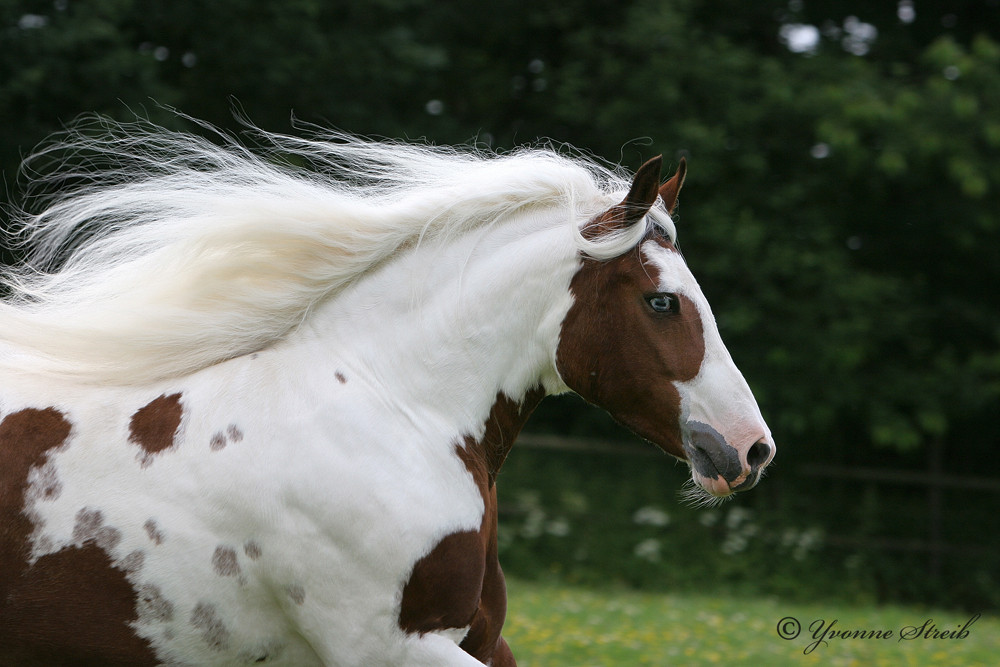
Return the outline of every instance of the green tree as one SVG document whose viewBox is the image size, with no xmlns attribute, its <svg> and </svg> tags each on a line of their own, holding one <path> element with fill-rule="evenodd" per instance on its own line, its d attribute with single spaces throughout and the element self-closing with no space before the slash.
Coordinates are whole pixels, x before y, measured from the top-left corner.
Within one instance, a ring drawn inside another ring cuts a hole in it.
<svg viewBox="0 0 1000 667">
<path fill-rule="evenodd" d="M 803 450 L 832 450 L 872 443 L 904 450 L 943 440 L 980 453 L 1000 436 L 992 415 L 1000 395 L 996 283 L 1000 125 L 993 117 L 1000 101 L 997 9 L 991 2 L 847 3 L 813 0 L 726 4 L 687 0 L 443 3 L 426 0 L 381 0 L 362 4 L 303 0 L 281 3 L 214 2 L 200 5 L 162 0 L 26 0 L 0 6 L 0 117 L 0 165 L 11 190 L 18 160 L 37 142 L 80 113 L 96 111 L 124 119 L 135 113 L 175 127 L 185 123 L 157 103 L 232 128 L 234 105 L 265 128 L 287 132 L 292 111 L 303 119 L 362 133 L 455 142 L 478 140 L 502 149 L 547 136 L 632 167 L 661 151 L 670 163 L 689 155 L 692 172 L 681 203 L 681 240 L 714 305 L 731 350 L 754 386 L 779 437 Z M 815 43 L 793 53 L 788 26 L 814 27 Z"/>
</svg>

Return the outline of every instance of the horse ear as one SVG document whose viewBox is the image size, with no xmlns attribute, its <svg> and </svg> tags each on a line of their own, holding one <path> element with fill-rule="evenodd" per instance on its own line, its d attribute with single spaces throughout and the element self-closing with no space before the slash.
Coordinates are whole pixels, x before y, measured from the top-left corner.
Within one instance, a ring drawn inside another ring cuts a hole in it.
<svg viewBox="0 0 1000 667">
<path fill-rule="evenodd" d="M 629 193 L 619 207 L 623 212 L 623 227 L 627 227 L 637 223 L 643 219 L 655 202 L 658 195 L 658 187 L 663 155 L 652 158 L 643 164 L 635 174 Z"/>
<path fill-rule="evenodd" d="M 629 191 L 624 200 L 589 222 L 581 231 L 584 237 L 590 240 L 595 240 L 606 233 L 627 228 L 641 221 L 647 214 L 659 195 L 658 187 L 662 156 L 657 156 L 644 163 L 636 173 Z"/>
<path fill-rule="evenodd" d="M 667 181 L 659 187 L 659 194 L 662 199 L 669 213 L 672 215 L 676 207 L 677 200 L 681 187 L 683 186 L 686 175 L 686 159 L 681 157 L 676 173 Z"/>
</svg>

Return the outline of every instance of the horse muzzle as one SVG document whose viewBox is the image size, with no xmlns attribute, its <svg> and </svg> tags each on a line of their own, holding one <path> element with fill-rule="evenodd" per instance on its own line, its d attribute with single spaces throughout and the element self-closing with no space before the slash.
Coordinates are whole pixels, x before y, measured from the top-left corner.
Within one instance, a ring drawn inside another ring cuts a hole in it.
<svg viewBox="0 0 1000 667">
<path fill-rule="evenodd" d="M 746 446 L 734 446 L 729 444 L 724 436 L 709 425 L 699 422 L 689 422 L 684 445 L 684 449 L 692 468 L 692 477 L 696 484 L 715 497 L 726 497 L 734 492 L 749 490 L 757 484 L 764 469 L 774 457 L 775 448 L 769 436 L 761 435 L 755 439 L 751 438 Z"/>
</svg>

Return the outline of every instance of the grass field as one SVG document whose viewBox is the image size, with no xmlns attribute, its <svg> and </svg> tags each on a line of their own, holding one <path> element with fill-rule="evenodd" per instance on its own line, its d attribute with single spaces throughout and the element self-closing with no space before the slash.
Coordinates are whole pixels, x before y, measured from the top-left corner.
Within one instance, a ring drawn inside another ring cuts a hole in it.
<svg viewBox="0 0 1000 667">
<path fill-rule="evenodd" d="M 888 666 L 992 667 L 1000 663 L 1000 616 L 985 613 L 967 627 L 966 638 L 928 636 L 929 629 L 956 635 L 974 614 L 902 607 L 860 607 L 789 604 L 771 599 L 746 599 L 704 596 L 648 594 L 632 591 L 598 591 L 514 580 L 508 581 L 509 607 L 504 633 L 520 667 L 597 667 L 643 665 L 787 665 Z M 827 643 L 809 647 L 821 637 L 820 621 L 830 631 L 892 631 L 888 638 L 825 638 Z M 802 631 L 795 639 L 781 639 L 778 634 L 779 621 L 784 632 L 792 633 L 796 626 L 787 617 L 797 619 Z M 901 631 L 914 638 L 899 639 Z"/>
</svg>

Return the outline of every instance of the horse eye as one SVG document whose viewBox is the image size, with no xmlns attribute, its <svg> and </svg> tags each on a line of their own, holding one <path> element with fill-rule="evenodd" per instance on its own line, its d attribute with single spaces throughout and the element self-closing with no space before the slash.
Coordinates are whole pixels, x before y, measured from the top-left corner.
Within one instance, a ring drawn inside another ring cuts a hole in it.
<svg viewBox="0 0 1000 667">
<path fill-rule="evenodd" d="M 664 313 L 677 312 L 678 306 L 678 301 L 676 296 L 672 294 L 661 293 L 648 296 L 646 300 L 650 307 L 657 313 Z"/>
</svg>

